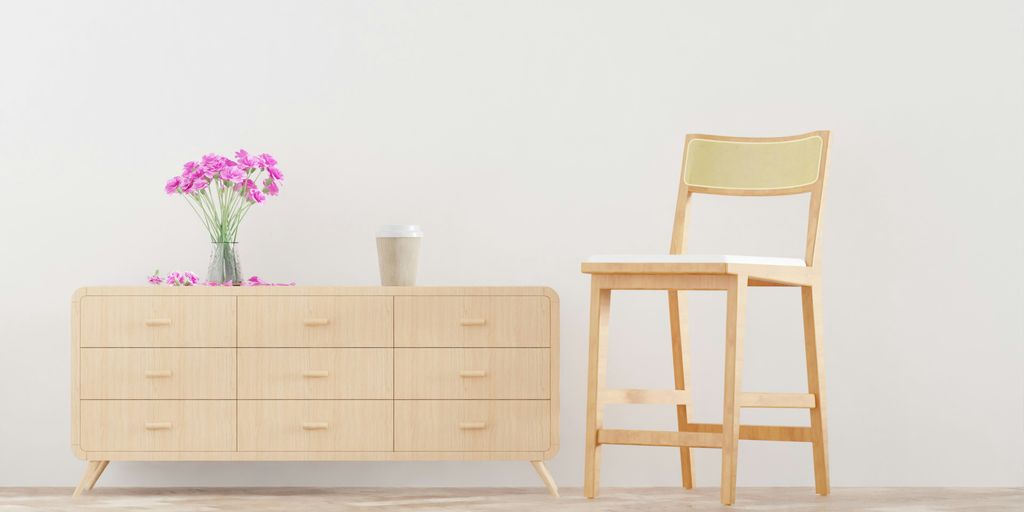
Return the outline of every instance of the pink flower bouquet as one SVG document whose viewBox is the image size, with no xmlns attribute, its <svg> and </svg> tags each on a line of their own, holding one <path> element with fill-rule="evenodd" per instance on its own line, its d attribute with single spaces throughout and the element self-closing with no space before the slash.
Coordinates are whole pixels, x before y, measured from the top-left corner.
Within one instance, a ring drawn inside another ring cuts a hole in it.
<svg viewBox="0 0 1024 512">
<path fill-rule="evenodd" d="M 234 160 L 215 154 L 206 154 L 199 162 L 191 161 L 184 164 L 183 173 L 168 180 L 164 188 L 168 195 L 178 194 L 184 196 L 186 201 L 203 223 L 214 246 L 207 281 L 241 283 L 242 275 L 235 246 L 239 226 L 251 207 L 264 202 L 268 196 L 278 196 L 283 175 L 276 166 L 277 162 L 271 155 L 264 153 L 252 157 L 246 150 L 238 150 Z"/>
</svg>

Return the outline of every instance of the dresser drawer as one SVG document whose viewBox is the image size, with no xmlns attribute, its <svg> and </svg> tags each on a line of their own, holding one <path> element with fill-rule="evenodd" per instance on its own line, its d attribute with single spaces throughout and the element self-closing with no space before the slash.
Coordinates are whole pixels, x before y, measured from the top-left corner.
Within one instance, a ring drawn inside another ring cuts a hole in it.
<svg viewBox="0 0 1024 512">
<path fill-rule="evenodd" d="M 391 347 L 393 343 L 393 298 L 382 296 L 311 296 L 257 297 L 238 297 L 239 317 L 239 346 L 252 347 Z"/>
<path fill-rule="evenodd" d="M 547 347 L 550 343 L 550 302 L 545 296 L 403 296 L 395 298 L 395 346 L 412 347 Z"/>
<path fill-rule="evenodd" d="M 395 399 L 546 399 L 550 397 L 550 349 L 544 348 L 397 348 L 395 355 Z"/>
<path fill-rule="evenodd" d="M 235 347 L 235 298 L 218 296 L 92 296 L 81 299 L 81 347 Z"/>
<path fill-rule="evenodd" d="M 236 415 L 235 400 L 82 400 L 81 405 L 81 448 L 87 451 L 235 451 Z"/>
<path fill-rule="evenodd" d="M 550 402 L 544 400 L 395 400 L 395 451 L 547 451 L 550 446 Z"/>
<path fill-rule="evenodd" d="M 240 348 L 238 352 L 239 398 L 244 399 L 391 399 L 393 395 L 393 348 Z"/>
<path fill-rule="evenodd" d="M 81 350 L 80 373 L 81 395 L 82 399 L 235 399 L 235 348 L 86 348 Z"/>
<path fill-rule="evenodd" d="M 239 432 L 238 451 L 391 451 L 393 446 L 393 400 L 238 400 L 238 424 L 245 426 Z"/>
</svg>

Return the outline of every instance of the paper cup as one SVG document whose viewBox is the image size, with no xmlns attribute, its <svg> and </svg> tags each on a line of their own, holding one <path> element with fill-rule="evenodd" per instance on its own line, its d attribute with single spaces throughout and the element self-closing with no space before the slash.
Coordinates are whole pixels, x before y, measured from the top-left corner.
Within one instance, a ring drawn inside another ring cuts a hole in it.
<svg viewBox="0 0 1024 512">
<path fill-rule="evenodd" d="M 387 225 L 380 228 L 377 233 L 377 245 L 380 277 L 382 286 L 415 286 L 420 247 L 423 234 L 419 226 L 413 225 Z"/>
</svg>

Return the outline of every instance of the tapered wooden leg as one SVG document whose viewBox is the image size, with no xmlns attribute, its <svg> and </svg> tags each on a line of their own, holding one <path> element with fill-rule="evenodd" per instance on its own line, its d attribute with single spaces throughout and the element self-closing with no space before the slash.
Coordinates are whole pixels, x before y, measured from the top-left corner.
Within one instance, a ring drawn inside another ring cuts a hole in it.
<svg viewBox="0 0 1024 512">
<path fill-rule="evenodd" d="M 94 474 L 98 478 L 99 469 L 103 461 L 88 461 L 86 468 L 81 478 L 79 483 L 73 492 L 73 496 L 78 496 L 85 490 L 89 488 L 91 484 L 95 482 L 93 476 Z"/>
<path fill-rule="evenodd" d="M 727 311 L 723 424 L 721 494 L 721 503 L 728 506 L 735 502 L 736 488 L 737 456 L 740 426 L 740 417 L 739 396 L 741 389 L 743 340 L 747 287 L 747 276 L 740 275 L 728 285 L 727 296 Z"/>
<path fill-rule="evenodd" d="M 826 419 L 826 403 L 824 389 L 824 363 L 822 347 L 822 318 L 820 300 L 820 286 L 802 287 L 802 295 L 808 392 L 816 396 L 816 407 L 810 410 L 813 455 L 816 493 L 824 496 L 830 493 L 828 453 L 828 441 Z"/>
<path fill-rule="evenodd" d="M 100 461 L 100 463 L 93 475 L 86 490 L 92 490 L 100 477 L 107 467 L 110 461 L 104 460 L 105 461 Z"/>
<path fill-rule="evenodd" d="M 668 293 L 672 344 L 672 352 L 675 383 L 675 389 L 680 390 L 688 389 L 687 376 L 689 372 L 688 335 L 688 316 L 685 292 L 670 289 Z M 682 486 L 687 489 L 693 489 L 693 465 L 690 447 L 680 447 L 681 476 Z M 677 405 L 677 422 L 679 432 L 685 431 L 688 424 L 687 404 Z"/>
<path fill-rule="evenodd" d="M 551 475 L 543 462 L 544 461 L 531 461 L 531 464 L 538 474 L 552 496 L 557 498 L 559 495 L 557 486 Z"/>
<path fill-rule="evenodd" d="M 600 447 L 597 442 L 597 432 L 603 425 L 603 416 L 602 405 L 599 401 L 599 395 L 604 383 L 606 360 L 606 347 L 608 332 L 608 322 L 610 307 L 610 290 L 600 289 L 597 279 L 592 279 L 590 322 L 590 335 L 588 381 L 587 421 L 585 455 L 584 495 L 588 498 L 594 498 L 598 495 L 600 460 Z"/>
</svg>

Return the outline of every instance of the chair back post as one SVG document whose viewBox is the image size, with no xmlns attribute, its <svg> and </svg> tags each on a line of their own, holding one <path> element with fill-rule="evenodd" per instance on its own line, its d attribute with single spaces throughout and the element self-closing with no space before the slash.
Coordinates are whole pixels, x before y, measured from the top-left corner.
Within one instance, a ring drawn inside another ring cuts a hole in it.
<svg viewBox="0 0 1024 512">
<path fill-rule="evenodd" d="M 829 131 L 818 131 L 818 135 L 822 138 L 822 146 L 819 173 L 819 177 L 811 194 L 809 204 L 808 223 L 806 239 L 805 261 L 808 268 L 815 268 L 817 257 L 818 242 L 821 232 L 821 212 L 824 199 L 824 190 L 828 166 L 829 154 Z"/>
<path fill-rule="evenodd" d="M 684 254 L 686 247 L 686 226 L 691 196 L 692 195 L 684 178 L 687 158 L 687 150 L 690 140 L 695 136 L 692 134 L 687 134 L 685 141 L 680 173 L 679 187 L 669 253 L 671 255 L 675 255 Z"/>
<path fill-rule="evenodd" d="M 820 218 L 828 159 L 829 131 L 821 130 L 793 136 L 757 138 L 694 134 L 688 134 L 685 141 L 679 189 L 669 254 L 683 254 L 686 248 L 688 216 L 692 194 L 699 193 L 722 195 L 751 196 L 788 195 L 803 193 L 810 193 L 805 253 L 805 263 L 809 269 L 815 266 L 820 230 Z"/>
</svg>

